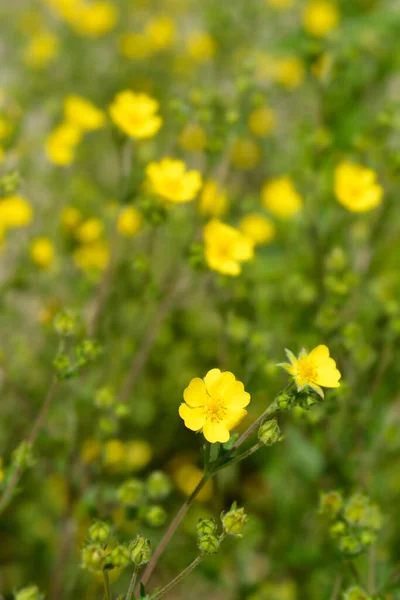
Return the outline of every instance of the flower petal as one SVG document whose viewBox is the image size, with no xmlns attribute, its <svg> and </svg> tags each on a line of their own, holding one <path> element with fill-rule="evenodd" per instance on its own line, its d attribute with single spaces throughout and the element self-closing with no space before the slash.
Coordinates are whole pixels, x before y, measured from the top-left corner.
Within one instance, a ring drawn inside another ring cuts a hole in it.
<svg viewBox="0 0 400 600">
<path fill-rule="evenodd" d="M 179 414 L 184 421 L 186 427 L 193 431 L 197 431 L 201 429 L 204 425 L 205 421 L 205 416 L 204 411 L 200 408 L 191 408 L 182 402 L 179 408 Z"/>
<path fill-rule="evenodd" d="M 185 401 L 189 406 L 193 407 L 197 407 L 206 404 L 207 400 L 207 395 L 205 383 L 202 379 L 197 377 L 191 380 L 188 387 L 184 390 L 183 395 Z"/>
<path fill-rule="evenodd" d="M 203 432 L 205 439 L 211 443 L 215 443 L 217 442 L 224 443 L 228 441 L 230 437 L 230 434 L 228 428 L 224 422 L 220 422 L 206 421 L 203 427 Z"/>
<path fill-rule="evenodd" d="M 310 359 L 315 360 L 319 360 L 323 358 L 328 358 L 329 356 L 329 348 L 325 345 L 319 345 L 310 352 L 309 357 Z"/>
<path fill-rule="evenodd" d="M 296 364 L 297 360 L 296 356 L 288 349 L 285 349 L 285 354 L 286 352 L 287 357 L 289 360 L 293 365 Z"/>
<path fill-rule="evenodd" d="M 211 389 L 212 391 L 213 387 L 218 381 L 221 376 L 221 372 L 220 369 L 215 368 L 208 371 L 208 372 L 204 378 L 204 380 L 205 386 L 209 394 L 211 394 Z"/>
<path fill-rule="evenodd" d="M 317 373 L 316 383 L 324 387 L 332 388 L 336 388 L 340 386 L 340 382 L 341 374 L 339 370 L 335 368 L 327 367 L 329 368 L 318 368 Z"/>
<path fill-rule="evenodd" d="M 228 429 L 231 430 L 238 426 L 241 422 L 247 415 L 247 411 L 241 407 L 237 409 L 229 409 L 225 418 L 224 422 Z"/>
<path fill-rule="evenodd" d="M 251 398 L 249 393 L 245 392 L 243 383 L 239 381 L 235 381 L 226 389 L 223 400 L 225 405 L 229 408 L 243 408 L 249 404 Z"/>
</svg>

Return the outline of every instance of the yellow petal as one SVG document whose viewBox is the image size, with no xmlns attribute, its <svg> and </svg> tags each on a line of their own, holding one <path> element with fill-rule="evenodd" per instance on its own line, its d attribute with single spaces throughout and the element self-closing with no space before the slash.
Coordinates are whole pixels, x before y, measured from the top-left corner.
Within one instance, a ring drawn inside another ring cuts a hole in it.
<svg viewBox="0 0 400 600">
<path fill-rule="evenodd" d="M 211 391 L 216 384 L 219 380 L 221 376 L 221 372 L 220 369 L 214 368 L 208 372 L 204 378 L 205 387 L 210 395 Z"/>
<path fill-rule="evenodd" d="M 203 432 L 205 439 L 211 443 L 215 443 L 217 442 L 224 443 L 229 440 L 230 436 L 229 430 L 224 422 L 218 422 L 206 421 L 203 427 Z"/>
<path fill-rule="evenodd" d="M 205 404 L 207 400 L 207 394 L 205 385 L 204 381 L 200 378 L 193 378 L 190 382 L 188 387 L 184 390 L 183 395 L 185 401 L 188 405 L 192 407 L 196 407 L 201 406 Z"/>
<path fill-rule="evenodd" d="M 329 357 L 329 350 L 327 346 L 325 345 L 319 345 L 314 349 L 310 352 L 309 357 L 310 359 L 315 360 L 320 360 L 321 358 L 325 358 Z"/>
<path fill-rule="evenodd" d="M 330 368 L 318 368 L 318 372 L 317 376 L 316 383 L 324 387 L 332 388 L 336 388 L 340 386 L 340 382 L 341 374 L 339 370 L 335 368 L 334 369 Z"/>
<path fill-rule="evenodd" d="M 231 430 L 235 428 L 246 416 L 247 415 L 247 411 L 242 408 L 238 408 L 240 409 L 229 409 L 225 418 L 224 421 L 228 429 Z"/>
<path fill-rule="evenodd" d="M 243 383 L 239 381 L 234 381 L 226 390 L 224 396 L 224 403 L 227 407 L 232 408 L 243 408 L 249 404 L 250 400 L 250 393 L 245 392 Z"/>
<path fill-rule="evenodd" d="M 179 414 L 184 421 L 187 428 L 193 431 L 197 431 L 201 429 L 205 422 L 205 418 L 204 411 L 200 408 L 191 408 L 184 403 L 179 406 Z"/>
</svg>

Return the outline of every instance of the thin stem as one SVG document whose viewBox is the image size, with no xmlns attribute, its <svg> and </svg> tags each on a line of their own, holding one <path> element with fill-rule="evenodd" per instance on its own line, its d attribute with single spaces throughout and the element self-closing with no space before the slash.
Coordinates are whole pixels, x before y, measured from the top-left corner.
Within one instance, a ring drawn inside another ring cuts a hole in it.
<svg viewBox="0 0 400 600">
<path fill-rule="evenodd" d="M 360 576 L 357 569 L 352 560 L 348 560 L 347 563 L 348 566 L 354 578 L 359 585 L 361 581 Z"/>
<path fill-rule="evenodd" d="M 336 578 L 334 586 L 330 600 L 338 600 L 339 596 L 342 586 L 343 581 L 343 577 L 342 573 L 339 573 Z"/>
<path fill-rule="evenodd" d="M 112 598 L 110 584 L 108 573 L 108 571 L 107 570 L 103 570 L 103 576 L 104 584 L 105 596 L 106 600 L 112 600 Z"/>
<path fill-rule="evenodd" d="M 242 461 L 250 456 L 260 449 L 264 444 L 260 441 L 253 446 L 247 450 L 240 454 L 227 461 L 216 467 L 216 468 L 213 472 L 213 474 L 224 468 L 232 465 Z"/>
<path fill-rule="evenodd" d="M 247 439 L 251 435 L 256 431 L 263 422 L 267 420 L 272 419 L 277 411 L 275 401 L 252 423 L 248 428 L 239 438 L 233 446 L 229 454 L 231 454 L 237 450 Z"/>
<path fill-rule="evenodd" d="M 368 590 L 370 594 L 374 594 L 376 590 L 376 546 L 372 545 L 369 550 L 368 561 L 368 567 L 369 565 L 368 574 Z"/>
<path fill-rule="evenodd" d="M 139 567 L 135 565 L 134 569 L 130 583 L 128 591 L 126 596 L 126 600 L 131 600 L 134 590 L 136 583 L 137 578 L 139 571 Z"/>
<path fill-rule="evenodd" d="M 204 555 L 200 555 L 174 579 L 152 597 L 152 600 L 158 600 L 164 596 L 174 587 L 179 583 L 189 574 L 197 567 L 204 558 Z"/>
</svg>

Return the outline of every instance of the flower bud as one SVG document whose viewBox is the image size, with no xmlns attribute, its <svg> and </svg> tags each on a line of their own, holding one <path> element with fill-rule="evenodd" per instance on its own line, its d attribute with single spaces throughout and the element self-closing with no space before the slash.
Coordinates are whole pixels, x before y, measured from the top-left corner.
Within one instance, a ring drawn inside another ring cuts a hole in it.
<svg viewBox="0 0 400 600">
<path fill-rule="evenodd" d="M 346 554 L 354 555 L 359 553 L 362 549 L 362 545 L 357 537 L 353 535 L 347 535 L 340 538 L 339 542 L 339 546 L 340 550 Z"/>
<path fill-rule="evenodd" d="M 274 419 L 268 420 L 261 424 L 258 433 L 258 438 L 264 445 L 269 446 L 274 444 L 282 440 L 283 436 L 282 437 L 278 422 L 275 417 Z"/>
<path fill-rule="evenodd" d="M 366 592 L 358 586 L 353 586 L 344 592 L 343 600 L 372 600 L 372 597 Z"/>
<path fill-rule="evenodd" d="M 234 503 L 229 511 L 225 513 L 222 513 L 221 518 L 222 524 L 224 531 L 228 534 L 237 536 L 241 536 L 244 527 L 248 519 L 248 518 L 244 511 L 244 508 L 237 508 L 236 503 Z"/>
<path fill-rule="evenodd" d="M 158 505 L 154 505 L 146 508 L 144 512 L 144 519 L 149 526 L 154 527 L 160 527 L 164 525 L 167 519 L 167 514 L 165 510 L 162 506 Z"/>
<path fill-rule="evenodd" d="M 82 549 L 81 560 L 82 558 L 82 567 L 89 570 L 89 571 L 96 572 L 102 571 L 106 563 L 106 552 L 102 546 L 98 544 L 90 544 Z"/>
<path fill-rule="evenodd" d="M 151 560 L 152 550 L 150 540 L 146 539 L 144 536 L 139 534 L 131 543 L 129 547 L 130 554 L 130 558 L 136 566 L 141 566 L 146 564 Z"/>
<path fill-rule="evenodd" d="M 16 467 L 20 469 L 25 469 L 31 467 L 35 464 L 35 461 L 33 453 L 32 446 L 29 442 L 24 441 L 13 451 L 13 461 Z"/>
<path fill-rule="evenodd" d="M 130 560 L 130 552 L 129 548 L 121 544 L 119 544 L 113 548 L 108 557 L 107 561 L 114 567 L 119 568 L 123 568 L 127 566 Z"/>
<path fill-rule="evenodd" d="M 97 392 L 95 396 L 95 403 L 97 407 L 102 408 L 110 408 L 114 404 L 115 400 L 115 396 L 114 392 L 111 388 L 107 387 L 101 387 Z"/>
<path fill-rule="evenodd" d="M 86 339 L 76 346 L 76 352 L 79 365 L 82 366 L 86 365 L 89 362 L 91 362 L 98 358 L 101 353 L 101 348 L 99 344 L 94 340 Z"/>
<path fill-rule="evenodd" d="M 57 354 L 53 361 L 53 365 L 56 371 L 57 378 L 62 380 L 70 378 L 77 372 L 72 365 L 70 360 L 67 354 L 61 352 Z"/>
<path fill-rule="evenodd" d="M 332 519 L 336 517 L 342 508 L 343 504 L 343 497 L 338 491 L 332 491 L 321 495 L 320 500 L 320 514 L 327 516 Z"/>
<path fill-rule="evenodd" d="M 39 592 L 39 590 L 38 586 L 32 585 L 33 586 L 26 587 L 15 593 L 15 600 L 41 600 L 45 597 Z"/>
<path fill-rule="evenodd" d="M 361 526 L 365 525 L 368 517 L 369 507 L 369 500 L 365 494 L 357 493 L 351 496 L 346 504 L 344 511 L 344 516 L 346 520 L 350 525 L 357 526 Z"/>
<path fill-rule="evenodd" d="M 138 479 L 131 479 L 124 482 L 120 487 L 118 491 L 118 497 L 121 503 L 125 506 L 136 507 L 142 502 L 144 493 L 144 484 Z"/>
<path fill-rule="evenodd" d="M 61 336 L 71 336 L 76 334 L 78 326 L 78 322 L 77 317 L 73 312 L 69 311 L 62 311 L 55 316 L 53 323 L 55 331 Z"/>
<path fill-rule="evenodd" d="M 198 547 L 202 553 L 207 554 L 214 554 L 218 553 L 220 545 L 220 539 L 214 535 L 207 534 L 199 537 L 198 540 Z"/>
<path fill-rule="evenodd" d="M 331 536 L 335 538 L 339 537 L 345 533 L 347 528 L 346 527 L 345 523 L 342 521 L 336 521 L 330 528 L 330 532 Z"/>
<path fill-rule="evenodd" d="M 216 523 L 214 519 L 207 519 L 201 518 L 198 522 L 196 527 L 198 536 L 209 535 L 211 535 L 215 533 L 216 529 Z"/>
<path fill-rule="evenodd" d="M 277 396 L 277 397 L 275 401 L 278 410 L 284 411 L 289 409 L 291 406 L 293 402 L 292 396 L 288 394 L 282 393 Z"/>
<path fill-rule="evenodd" d="M 104 543 L 110 538 L 111 529 L 108 523 L 99 520 L 94 522 L 90 527 L 88 532 L 88 536 L 92 542 Z"/>
<path fill-rule="evenodd" d="M 172 487 L 171 480 L 166 474 L 161 471 L 155 471 L 150 474 L 147 480 L 147 492 L 150 498 L 154 500 L 162 500 L 168 496 L 171 491 Z"/>
</svg>

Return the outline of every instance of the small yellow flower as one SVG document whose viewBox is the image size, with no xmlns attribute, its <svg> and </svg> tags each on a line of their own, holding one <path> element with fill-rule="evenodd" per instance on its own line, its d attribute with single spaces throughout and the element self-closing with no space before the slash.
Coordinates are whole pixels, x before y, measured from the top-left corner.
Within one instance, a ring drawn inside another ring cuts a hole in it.
<svg viewBox="0 0 400 600">
<path fill-rule="evenodd" d="M 48 136 L 46 142 L 46 153 L 49 160 L 59 166 L 68 166 L 73 162 L 75 155 L 75 150 L 82 137 L 80 129 L 70 123 L 64 122 L 56 127 Z"/>
<path fill-rule="evenodd" d="M 146 27 L 145 34 L 149 40 L 152 47 L 156 50 L 161 50 L 170 46 L 174 40 L 176 32 L 175 24 L 173 20 L 166 16 L 160 16 L 150 21 Z"/>
<path fill-rule="evenodd" d="M 250 395 L 244 389 L 243 383 L 237 381 L 231 372 L 222 372 L 218 369 L 212 369 L 206 375 L 204 379 L 198 378 L 192 379 L 189 385 L 184 391 L 183 397 L 185 402 L 180 405 L 179 414 L 184 421 L 186 427 L 194 431 L 202 431 L 206 440 L 212 443 L 224 443 L 229 440 L 231 431 L 243 420 L 247 413 L 245 407 L 250 403 Z"/>
<path fill-rule="evenodd" d="M 102 36 L 115 28 L 119 15 L 116 5 L 106 0 L 99 0 L 91 3 L 81 2 L 75 2 L 76 5 L 75 12 L 68 21 L 75 31 L 81 35 L 94 38 Z"/>
<path fill-rule="evenodd" d="M 101 446 L 99 441 L 95 439 L 86 439 L 83 443 L 80 451 L 80 455 L 81 459 L 84 464 L 89 464 L 94 462 L 100 457 L 101 453 Z"/>
<path fill-rule="evenodd" d="M 152 450 L 151 446 L 147 441 L 143 440 L 134 440 L 125 444 L 125 460 L 128 470 L 137 471 L 145 467 L 149 463 L 152 458 Z"/>
<path fill-rule="evenodd" d="M 73 255 L 75 265 L 84 271 L 102 271 L 107 267 L 109 260 L 109 245 L 105 242 L 101 240 L 91 243 L 82 245 L 76 249 Z"/>
<path fill-rule="evenodd" d="M 118 46 L 122 55 L 131 60 L 139 60 L 148 58 L 153 53 L 153 47 L 149 38 L 141 33 L 123 33 L 118 40 Z"/>
<path fill-rule="evenodd" d="M 41 31 L 33 36 L 25 50 L 24 55 L 24 60 L 26 64 L 35 68 L 44 68 L 56 58 L 59 52 L 59 46 L 60 46 L 58 37 L 52 33 L 47 31 Z"/>
<path fill-rule="evenodd" d="M 188 54 L 195 61 L 201 63 L 210 61 L 215 56 L 217 48 L 215 41 L 211 36 L 211 35 L 204 31 L 195 31 L 188 36 L 186 42 Z"/>
<path fill-rule="evenodd" d="M 133 207 L 126 207 L 121 210 L 118 216 L 117 223 L 117 231 L 122 235 L 127 237 L 131 237 L 136 235 L 141 228 L 143 219 L 141 214 L 138 210 Z"/>
<path fill-rule="evenodd" d="M 82 216 L 80 211 L 76 208 L 72 206 L 67 206 L 63 208 L 61 215 L 61 223 L 66 229 L 73 230 L 77 227 L 81 220 Z"/>
<path fill-rule="evenodd" d="M 303 22 L 305 30 L 311 35 L 315 37 L 322 38 L 326 36 L 339 25 L 340 18 L 340 14 L 336 3 L 329 0 L 310 0 L 305 8 L 303 16 Z"/>
<path fill-rule="evenodd" d="M 184 161 L 165 158 L 158 163 L 153 162 L 148 165 L 145 172 L 152 191 L 165 200 L 175 203 L 184 203 L 193 200 L 201 188 L 202 182 L 201 174 L 197 170 L 186 171 L 186 166 Z"/>
<path fill-rule="evenodd" d="M 109 108 L 111 118 L 116 125 L 125 133 L 129 136 L 134 138 L 141 139 L 149 138 L 155 135 L 161 127 L 162 123 L 161 117 L 156 114 L 159 107 L 158 102 L 149 96 L 143 93 L 137 94 L 129 90 L 118 93 Z"/>
<path fill-rule="evenodd" d="M 303 348 L 297 359 L 291 351 L 285 350 L 290 363 L 284 363 L 280 364 L 283 368 L 293 376 L 298 391 L 302 390 L 307 386 L 311 388 L 324 398 L 324 393 L 321 387 L 332 388 L 336 388 L 340 386 L 341 373 L 336 367 L 335 361 L 330 357 L 328 347 L 324 345 L 319 345 L 308 354 Z"/>
<path fill-rule="evenodd" d="M 32 207 L 26 199 L 19 195 L 11 195 L 0 199 L 0 231 L 5 231 L 9 229 L 24 227 L 30 224 L 32 220 L 33 212 Z"/>
<path fill-rule="evenodd" d="M 288 219 L 300 212 L 303 202 L 301 197 L 296 190 L 290 177 L 284 176 L 267 181 L 261 191 L 261 201 L 264 207 L 271 211 L 275 215 L 283 219 Z"/>
<path fill-rule="evenodd" d="M 250 260 L 254 255 L 254 245 L 253 241 L 238 230 L 218 220 L 214 219 L 207 224 L 203 230 L 203 234 L 205 245 L 205 258 L 210 269 L 214 270 L 226 275 L 235 276 L 241 274 L 241 267 L 240 263 Z"/>
<path fill-rule="evenodd" d="M 250 214 L 243 217 L 240 221 L 239 228 L 245 236 L 251 239 L 255 245 L 265 245 L 271 242 L 275 236 L 275 225 L 271 220 L 259 214 Z"/>
<path fill-rule="evenodd" d="M 211 179 L 205 180 L 199 199 L 199 213 L 204 216 L 219 217 L 226 213 L 228 206 L 228 201 L 227 196 L 224 190 L 222 190 L 217 180 Z"/>
<path fill-rule="evenodd" d="M 99 219 L 93 217 L 83 222 L 79 227 L 76 232 L 76 236 L 79 241 L 86 244 L 94 242 L 98 240 L 102 235 L 104 230 L 104 226 L 103 222 Z"/>
<path fill-rule="evenodd" d="M 303 62 L 295 56 L 288 56 L 280 59 L 276 62 L 275 69 L 275 79 L 283 86 L 290 90 L 298 88 L 304 80 L 305 76 L 305 68 Z"/>
<path fill-rule="evenodd" d="M 259 146 L 251 138 L 238 138 L 233 145 L 231 157 L 233 165 L 238 168 L 245 170 L 253 170 L 258 164 L 261 157 Z"/>
<path fill-rule="evenodd" d="M 380 205 L 382 201 L 383 193 L 383 187 L 377 183 L 377 174 L 373 170 L 361 165 L 348 162 L 342 162 L 335 168 L 335 174 L 334 189 L 337 200 L 350 211 L 355 212 L 366 212 Z"/>
<path fill-rule="evenodd" d="M 45 237 L 37 237 L 32 243 L 30 249 L 30 255 L 33 262 L 39 267 L 44 269 L 49 268 L 52 264 L 54 260 L 54 248 L 53 244 L 49 238 Z"/>
<path fill-rule="evenodd" d="M 174 480 L 178 488 L 182 491 L 184 495 L 189 497 L 200 481 L 203 475 L 203 471 L 191 463 L 185 462 L 179 464 L 173 474 Z M 196 500 L 200 502 L 206 502 L 212 498 L 212 482 L 210 479 L 207 483 L 196 497 Z"/>
<path fill-rule="evenodd" d="M 276 117 L 275 113 L 272 109 L 267 106 L 263 106 L 254 109 L 250 115 L 248 121 L 248 125 L 250 132 L 259 137 L 265 137 L 275 131 L 276 125 Z"/>
<path fill-rule="evenodd" d="M 188 123 L 181 132 L 179 136 L 178 142 L 180 147 L 184 150 L 190 152 L 201 152 L 204 148 L 207 142 L 206 133 L 204 129 L 201 125 L 194 123 Z"/>
<path fill-rule="evenodd" d="M 105 122 L 105 114 L 93 104 L 84 98 L 74 95 L 68 95 L 64 101 L 64 114 L 66 121 L 70 123 L 83 131 L 90 130 L 95 130 L 101 128 Z"/>
</svg>

